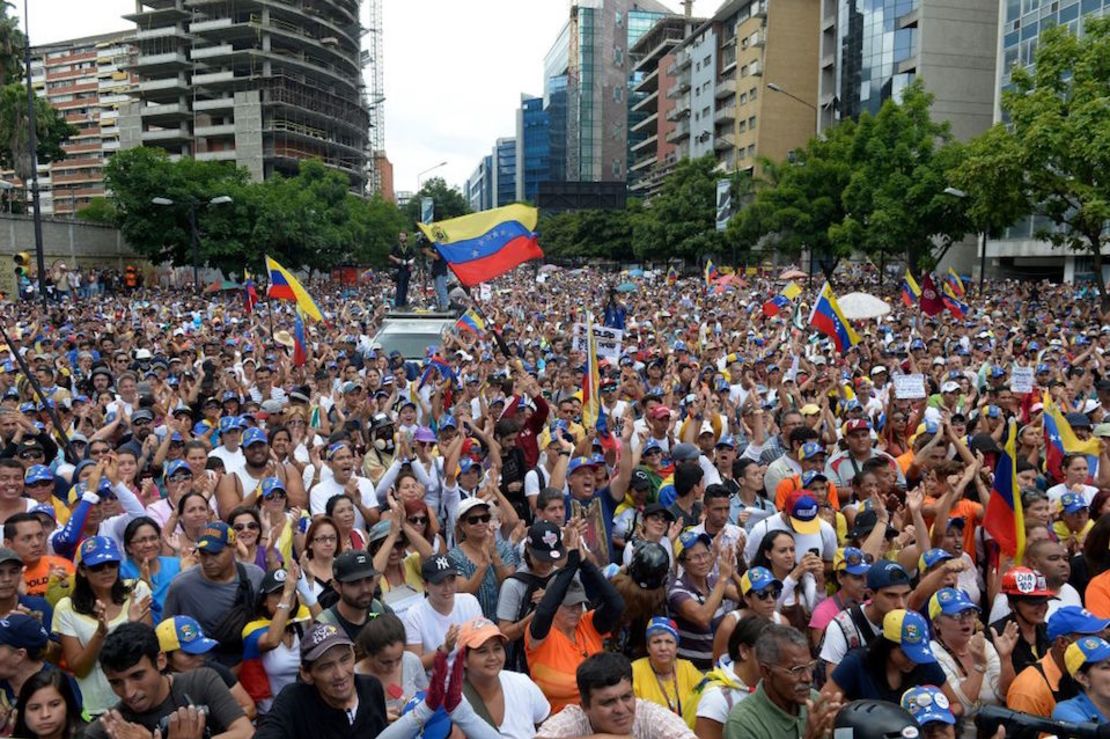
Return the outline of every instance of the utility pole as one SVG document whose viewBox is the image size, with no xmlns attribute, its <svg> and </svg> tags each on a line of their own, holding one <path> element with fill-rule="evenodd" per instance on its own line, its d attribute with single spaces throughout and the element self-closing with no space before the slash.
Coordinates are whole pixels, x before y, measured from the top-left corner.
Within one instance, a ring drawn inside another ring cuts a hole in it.
<svg viewBox="0 0 1110 739">
<path fill-rule="evenodd" d="M 28 0 L 24 0 L 24 56 L 27 84 L 27 111 L 29 131 L 28 139 L 33 217 L 36 257 L 40 294 L 44 315 L 49 309 L 47 295 L 45 262 L 39 187 L 37 171 L 37 136 L 31 64 L 31 50 L 29 38 L 29 23 Z"/>
</svg>

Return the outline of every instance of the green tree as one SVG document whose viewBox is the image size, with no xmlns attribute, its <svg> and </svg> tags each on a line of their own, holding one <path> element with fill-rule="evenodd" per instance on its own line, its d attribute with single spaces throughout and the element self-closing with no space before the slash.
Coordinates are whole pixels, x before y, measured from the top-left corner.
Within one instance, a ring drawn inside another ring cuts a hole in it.
<svg viewBox="0 0 1110 739">
<path fill-rule="evenodd" d="M 1007 128 L 997 127 L 976 140 L 960 181 L 970 185 L 974 173 L 986 174 L 996 188 L 992 194 L 1009 208 L 1024 203 L 1034 203 L 1038 212 L 1051 220 L 1055 228 L 1037 235 L 1057 246 L 1090 256 L 1096 277 L 1095 282 L 1104 308 L 1110 308 L 1110 302 L 1102 276 L 1103 250 L 1110 239 L 1106 226 L 1110 218 L 1110 95 L 1110 18 L 1085 18 L 1082 37 L 1073 36 L 1064 25 L 1041 31 L 1032 71 L 1018 64 L 1011 69 L 1011 86 L 1003 92 L 1002 107 L 1010 119 Z"/>
<path fill-rule="evenodd" d="M 716 158 L 708 155 L 700 158 L 680 161 L 665 180 L 660 193 L 644 206 L 642 212 L 633 215 L 633 248 L 636 256 L 642 259 L 668 259 L 676 257 L 695 260 L 703 256 L 722 252 L 725 245 L 723 235 L 716 230 L 716 183 L 722 176 L 716 169 Z M 734 175 L 734 192 L 742 188 L 742 177 Z"/>
<path fill-rule="evenodd" d="M 80 209 L 76 213 L 76 218 L 96 223 L 115 225 L 117 220 L 118 215 L 112 202 L 108 199 L 104 197 L 93 197 L 88 205 Z"/>
<path fill-rule="evenodd" d="M 380 194 L 376 194 L 371 198 L 358 206 L 355 211 L 356 217 L 360 220 L 364 235 L 354 254 L 358 264 L 369 264 L 380 267 L 386 265 L 388 252 L 397 241 L 399 233 L 409 227 L 405 213 L 394 204 L 382 198 Z"/>
<path fill-rule="evenodd" d="M 424 182 L 421 188 L 410 199 L 403 210 L 410 227 L 419 222 L 421 214 L 421 202 L 424 197 L 432 197 L 434 204 L 434 221 L 440 221 L 471 213 L 469 205 L 459 189 L 449 187 L 441 177 L 434 177 Z"/>
<path fill-rule="evenodd" d="M 629 211 L 590 209 L 543 216 L 538 224 L 539 242 L 546 256 L 553 259 L 603 259 L 619 261 L 628 261 L 635 258 L 632 249 L 632 222 Z"/>
</svg>

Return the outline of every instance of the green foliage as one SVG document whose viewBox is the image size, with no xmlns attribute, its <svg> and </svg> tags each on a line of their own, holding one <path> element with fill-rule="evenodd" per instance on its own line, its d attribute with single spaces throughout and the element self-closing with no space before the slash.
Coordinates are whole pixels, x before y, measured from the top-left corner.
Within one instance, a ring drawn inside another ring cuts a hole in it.
<svg viewBox="0 0 1110 739">
<path fill-rule="evenodd" d="M 580 210 L 542 216 L 538 224 L 539 242 L 546 256 L 555 259 L 607 259 L 623 261 L 635 258 L 631 248 L 632 238 L 632 225 L 629 211 L 601 210 Z"/>
<path fill-rule="evenodd" d="M 76 212 L 76 217 L 79 219 L 96 223 L 115 225 L 118 216 L 115 207 L 111 201 L 104 197 L 94 197 L 87 206 L 80 209 Z"/>
<path fill-rule="evenodd" d="M 468 214 L 471 210 L 467 201 L 459 190 L 449 187 L 441 177 L 434 177 L 424 182 L 421 188 L 412 197 L 403 210 L 405 217 L 410 228 L 420 221 L 421 211 L 421 202 L 424 197 L 432 197 L 434 204 L 434 221 L 440 221 Z"/>
<path fill-rule="evenodd" d="M 1003 93 L 1002 107 L 1009 117 L 1009 127 L 992 129 L 972 144 L 970 157 L 959 174 L 961 182 L 970 185 L 976 176 L 985 176 L 990 189 L 978 194 L 975 212 L 985 217 L 989 209 L 987 195 L 1001 203 L 1010 223 L 1030 203 L 1053 223 L 1056 229 L 1039 235 L 1055 245 L 1090 255 L 1098 278 L 1096 282 L 1105 306 L 1108 301 L 1101 275 L 1104 259 L 1102 251 L 1110 239 L 1104 225 L 1110 221 L 1110 109 L 1107 105 L 1110 88 L 1110 18 L 1087 17 L 1081 38 L 1073 35 L 1063 25 L 1041 32 L 1033 71 L 1017 65 L 1011 71 L 1012 86 Z"/>
<path fill-rule="evenodd" d="M 640 214 L 632 213 L 633 237 L 633 249 L 638 258 L 664 260 L 676 257 L 695 260 L 702 256 L 722 252 L 725 243 L 723 235 L 715 229 L 716 209 L 716 182 L 723 177 L 716 169 L 717 162 L 714 156 L 708 155 L 697 159 L 680 161 L 664 182 L 661 192 L 646 205 Z M 735 177 L 734 193 L 741 180 Z"/>
</svg>

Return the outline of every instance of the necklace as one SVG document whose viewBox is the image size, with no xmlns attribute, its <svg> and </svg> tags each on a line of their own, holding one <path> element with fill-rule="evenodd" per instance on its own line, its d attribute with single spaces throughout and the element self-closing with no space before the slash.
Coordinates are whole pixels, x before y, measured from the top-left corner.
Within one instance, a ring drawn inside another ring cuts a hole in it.
<svg viewBox="0 0 1110 739">
<path fill-rule="evenodd" d="M 653 674 L 670 711 L 681 717 L 682 715 L 682 706 L 677 681 L 677 669 L 672 673 L 670 681 L 673 687 L 675 699 L 675 703 L 672 704 L 670 696 L 667 691 L 666 687 L 659 674 L 652 668 Z"/>
</svg>

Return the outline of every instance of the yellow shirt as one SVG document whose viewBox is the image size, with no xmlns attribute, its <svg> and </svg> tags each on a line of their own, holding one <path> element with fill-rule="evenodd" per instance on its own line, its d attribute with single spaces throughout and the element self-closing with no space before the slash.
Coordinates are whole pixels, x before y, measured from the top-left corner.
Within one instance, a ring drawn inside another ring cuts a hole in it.
<svg viewBox="0 0 1110 739">
<path fill-rule="evenodd" d="M 675 659 L 675 679 L 663 682 L 656 676 L 648 657 L 635 660 L 632 664 L 633 672 L 633 687 L 636 697 L 658 704 L 681 717 L 683 708 L 691 698 L 693 691 L 704 675 L 687 659 Z"/>
<path fill-rule="evenodd" d="M 1059 542 L 1066 547 L 1074 539 L 1081 548 L 1086 537 L 1094 524 L 1094 520 L 1088 520 L 1087 523 L 1080 532 L 1076 533 L 1072 532 L 1063 521 L 1057 521 L 1053 523 L 1053 528 Z"/>
</svg>

